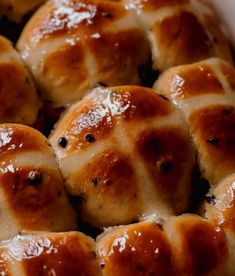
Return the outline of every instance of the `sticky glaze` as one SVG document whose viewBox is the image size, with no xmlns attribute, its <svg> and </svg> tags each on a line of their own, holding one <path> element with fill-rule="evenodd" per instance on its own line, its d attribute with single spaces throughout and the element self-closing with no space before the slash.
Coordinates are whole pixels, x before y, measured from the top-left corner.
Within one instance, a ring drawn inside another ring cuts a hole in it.
<svg viewBox="0 0 235 276">
<path fill-rule="evenodd" d="M 0 123 L 21 123 L 31 125 L 35 122 L 39 108 L 41 107 L 41 104 L 30 75 L 27 70 L 19 55 L 12 46 L 10 41 L 1 36 L 0 37 L 0 104 Z"/>
<path fill-rule="evenodd" d="M 181 128 L 162 128 L 159 130 L 147 130 L 139 135 L 136 142 L 136 150 L 140 153 L 141 157 L 149 169 L 152 179 L 154 179 L 154 184 L 157 192 L 159 192 L 163 198 L 167 198 L 171 201 L 174 206 L 178 206 L 179 198 L 173 196 L 176 190 L 180 196 L 180 191 L 179 184 L 181 181 L 182 177 L 187 161 L 188 151 L 190 150 L 189 141 L 186 141 L 183 133 L 181 133 Z M 181 203 L 185 200 L 186 203 L 188 199 L 181 199 Z"/>
<path fill-rule="evenodd" d="M 96 260 L 95 248 L 93 240 L 81 233 L 77 232 L 67 232 L 65 233 L 41 233 L 29 235 L 18 235 L 12 240 L 4 242 L 0 244 L 1 251 L 0 258 L 0 262 L 4 267 L 4 272 L 11 272 L 5 275 L 14 275 L 14 270 L 21 275 L 33 275 L 37 276 L 42 275 L 55 275 L 59 276 L 68 275 L 87 275 L 91 276 L 100 275 L 98 264 Z"/>
<path fill-rule="evenodd" d="M 43 135 L 36 131 L 32 131 L 32 129 L 28 127 L 20 125 L 10 124 L 1 124 L 0 127 L 0 158 L 3 160 L 7 159 L 19 152 L 36 151 L 44 152 L 48 151 L 48 146 Z"/>
<path fill-rule="evenodd" d="M 159 44 L 160 50 L 164 56 L 169 55 L 166 61 L 168 64 L 166 65 L 172 64 L 176 65 L 183 64 L 195 61 L 199 59 L 202 59 L 210 56 L 210 47 L 206 40 L 207 35 L 203 27 L 199 22 L 197 18 L 194 14 L 187 12 L 178 12 L 172 16 L 165 18 L 161 21 L 156 23 L 154 28 L 155 34 L 157 38 L 161 43 Z M 179 55 L 179 53 L 183 53 L 183 55 Z"/>
<path fill-rule="evenodd" d="M 185 70 L 180 70 L 178 74 L 173 76 L 171 82 L 172 87 L 171 88 L 172 97 L 178 99 L 185 99 L 201 95 L 212 94 L 226 94 L 220 82 L 211 69 L 207 64 L 201 64 L 197 66 L 192 66 L 192 68 L 188 68 Z"/>
<path fill-rule="evenodd" d="M 103 275 L 110 275 L 110 273 L 115 276 L 120 274 L 133 275 L 172 275 L 173 271 L 172 260 L 172 253 L 170 244 L 165 234 L 156 224 L 150 223 L 144 223 L 133 225 L 112 232 L 98 242 L 97 248 L 99 260 Z"/>
<path fill-rule="evenodd" d="M 121 2 L 92 0 L 77 1 L 50 1 L 43 6 L 31 19 L 24 30 L 18 43 L 18 48 L 35 78 L 44 98 L 52 103 L 55 107 L 64 106 L 82 98 L 87 92 L 91 88 L 97 83 L 102 82 L 109 86 L 115 85 L 132 84 L 140 84 L 139 68 L 147 63 L 150 57 L 150 50 L 144 33 L 138 26 L 138 22 L 136 16 L 133 12 L 126 9 Z"/>
<path fill-rule="evenodd" d="M 235 74 L 234 70 L 230 66 L 225 63 L 223 63 L 221 62 L 220 66 L 221 70 L 232 90 L 235 91 Z"/>
<path fill-rule="evenodd" d="M 235 151 L 235 135 L 234 131 L 235 127 L 235 121 L 234 108 L 231 106 L 216 105 L 212 105 L 209 107 L 202 108 L 192 113 L 189 118 L 189 123 L 191 127 L 192 132 L 197 138 L 196 142 L 197 146 L 200 151 L 202 160 L 200 162 L 207 162 L 207 178 L 211 180 L 212 183 L 217 183 L 225 177 L 234 171 L 235 161 L 234 157 Z M 220 168 L 219 170 L 215 170 L 212 168 Z M 216 139 L 216 144 L 212 141 Z"/>
<path fill-rule="evenodd" d="M 85 138 L 87 134 L 92 134 L 96 141 L 110 137 L 111 133 L 115 126 L 124 120 L 125 122 L 133 121 L 138 122 L 138 120 L 150 119 L 156 116 L 167 116 L 173 111 L 171 105 L 164 99 L 149 89 L 140 87 L 130 87 L 132 86 L 124 88 L 112 88 L 114 89 L 97 88 L 93 90 L 93 95 L 94 99 L 84 100 L 82 104 L 78 103 L 71 110 L 71 114 L 65 116 L 64 124 L 60 126 L 64 134 L 60 137 L 65 137 L 68 143 L 66 150 L 67 154 L 86 147 L 90 146 L 90 144 Z M 149 93 L 147 98 L 144 92 Z M 55 133 L 56 137 L 59 136 Z M 65 150 L 57 149 L 63 151 Z"/>
<path fill-rule="evenodd" d="M 71 189 L 71 193 L 75 196 L 74 203 L 78 209 L 84 221 L 86 221 L 92 224 L 96 221 L 96 226 L 109 225 L 115 225 L 137 220 L 138 216 L 141 212 L 141 205 L 137 182 L 137 178 L 132 166 L 132 162 L 128 156 L 121 153 L 115 148 L 103 152 L 95 157 L 85 167 L 74 173 L 70 180 L 73 183 L 82 183 Z M 112 206 L 112 213 L 113 219 L 109 217 L 110 212 L 109 207 Z M 76 200 L 76 196 L 83 196 L 82 200 Z M 95 210 L 91 213 L 89 210 Z"/>
<path fill-rule="evenodd" d="M 30 231 L 34 230 L 55 231 L 63 231 L 73 229 L 76 225 L 76 218 L 73 210 L 69 203 L 64 191 L 62 179 L 53 153 L 46 138 L 42 134 L 31 128 L 26 126 L 13 124 L 3 125 L 0 125 L 0 177 L 1 209 L 7 208 L 7 212 L 1 214 L 2 218 L 0 224 L 5 224 L 5 220 L 9 221 L 6 227 L 1 225 L 2 232 L 0 234 L 0 239 L 5 239 L 10 237 L 19 231 L 24 230 Z"/>
<path fill-rule="evenodd" d="M 67 189 L 74 198 L 80 216 L 91 224 L 99 227 L 124 223 L 129 223 L 141 217 L 150 215 L 154 213 L 167 215 L 182 211 L 188 203 L 186 194 L 190 194 L 190 185 L 191 171 L 194 161 L 194 152 L 181 113 L 177 111 L 167 99 L 147 88 L 134 86 L 117 87 L 107 88 L 102 87 L 96 88 L 85 98 L 71 107 L 60 121 L 51 136 L 50 140 L 59 161 L 63 176 L 66 180 Z M 60 139 L 66 139 L 66 146 L 61 147 Z"/>
<path fill-rule="evenodd" d="M 191 215 L 187 215 L 178 217 L 171 221 L 173 229 L 178 237 L 177 237 L 180 241 L 177 250 L 175 247 L 176 260 L 179 264 L 186 275 L 188 274 L 195 275 L 207 275 L 221 266 L 226 264 L 226 260 L 228 256 L 228 248 L 226 242 L 224 231 L 218 228 L 209 222 L 199 217 Z M 177 246 L 176 244 L 173 246 Z"/>
</svg>

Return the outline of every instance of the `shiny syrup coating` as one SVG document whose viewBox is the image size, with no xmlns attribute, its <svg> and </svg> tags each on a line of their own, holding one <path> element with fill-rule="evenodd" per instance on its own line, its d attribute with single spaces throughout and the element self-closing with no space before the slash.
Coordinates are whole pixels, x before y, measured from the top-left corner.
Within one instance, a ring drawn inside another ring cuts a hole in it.
<svg viewBox="0 0 235 276">
<path fill-rule="evenodd" d="M 26 68 L 19 55 L 15 50 L 9 41 L 5 37 L 0 36 L 0 104 L 0 123 L 21 123 L 31 125 L 35 122 L 41 104 L 33 83 L 31 77 Z"/>
<path fill-rule="evenodd" d="M 153 69 L 162 71 L 173 66 L 184 64 L 189 64 L 210 57 L 217 56 L 232 63 L 232 56 L 227 42 L 218 24 L 218 21 L 209 6 L 203 1 L 198 0 L 194 1 L 181 0 L 161 1 L 148 0 L 144 1 L 124 0 L 123 1 L 127 7 L 136 11 L 138 17 L 141 25 L 146 32 L 150 42 L 153 64 Z"/>
<path fill-rule="evenodd" d="M 103 275 L 113 275 L 115 276 L 123 274 L 132 276 L 137 275 L 172 275 L 173 271 L 172 255 L 171 246 L 167 237 L 163 231 L 156 224 L 145 222 L 121 228 L 105 234 L 103 238 L 101 237 L 97 244 L 97 248 L 98 256 Z"/>
<path fill-rule="evenodd" d="M 228 257 L 228 245 L 227 247 L 224 231 L 218 228 L 210 222 L 194 215 L 185 215 L 173 218 L 170 223 L 175 236 L 178 236 L 175 238 L 180 240 L 180 244 L 172 242 L 173 248 L 175 251 L 175 256 L 176 262 L 178 267 L 181 267 L 181 272 L 179 275 L 185 274 L 183 275 L 209 275 L 210 272 L 215 271 L 222 266 L 226 265 L 226 261 Z"/>
<path fill-rule="evenodd" d="M 210 222 L 198 216 L 188 214 L 176 217 L 168 217 L 160 224 L 152 221 L 139 223 L 121 227 L 107 231 L 98 238 L 96 247 L 100 265 L 103 275 L 120 275 L 124 273 L 127 275 L 208 275 L 215 273 L 227 272 L 227 261 L 231 254 L 228 248 L 226 236 L 224 231 Z"/>
<path fill-rule="evenodd" d="M 99 221 L 99 224 L 107 224 L 116 225 L 138 220 L 138 217 L 141 212 L 141 204 L 140 197 L 138 193 L 137 178 L 132 166 L 131 159 L 114 148 L 113 150 L 105 151 L 97 156 L 85 167 L 73 175 L 74 182 L 81 183 L 79 187 L 71 189 L 71 194 L 78 194 L 78 197 L 75 196 L 74 201 L 80 215 L 85 222 L 88 218 L 91 224 L 95 221 Z M 110 217 L 110 211 L 107 206 L 112 206 L 114 218 Z M 95 205 L 98 210 L 98 212 L 91 213 L 90 210 L 94 208 Z M 105 221 L 105 217 L 109 217 L 107 221 Z"/>
<path fill-rule="evenodd" d="M 1 203 L 1 208 L 8 208 L 8 213 L 2 214 L 4 218 L 9 220 L 9 233 L 2 229 L 1 238 L 10 238 L 13 232 L 25 230 L 27 231 L 34 230 L 63 231 L 73 229 L 76 225 L 76 218 L 73 210 L 69 203 L 64 191 L 62 179 L 56 163 L 54 155 L 45 137 L 34 129 L 22 125 L 10 124 L 2 124 L 0 127 L 0 185 L 1 195 L 4 199 Z"/>
<path fill-rule="evenodd" d="M 7 273 L 3 275 L 13 275 L 17 271 L 18 275 L 33 275 L 37 276 L 42 275 L 54 275 L 61 276 L 66 275 L 70 276 L 77 275 L 86 275 L 91 276 L 100 275 L 98 264 L 96 258 L 94 242 L 93 240 L 81 233 L 77 232 L 67 232 L 65 233 L 36 233 L 29 235 L 19 235 L 10 241 L 2 242 L 0 246 L 1 248 L 0 261 L 2 265 L 1 273 Z"/>
<path fill-rule="evenodd" d="M 182 11 L 184 12 L 179 12 L 169 17 L 164 18 L 162 21 L 156 23 L 154 27 L 154 33 L 160 42 L 160 50 L 165 57 L 168 53 L 168 63 L 176 65 L 180 64 L 184 64 L 208 57 L 210 56 L 210 47 L 206 40 L 207 35 L 205 30 L 198 20 L 197 16 L 190 12 Z M 183 55 L 179 55 L 179 53 L 183 53 Z"/>
<path fill-rule="evenodd" d="M 27 258 L 23 261 L 23 265 L 26 275 L 36 275 L 34 276 L 49 275 L 53 272 L 57 276 L 69 275 L 67 276 L 78 275 L 96 276 L 100 275 L 98 264 L 96 259 L 96 255 L 94 249 L 94 245 L 91 239 L 82 234 L 73 232 L 68 232 L 63 235 L 59 234 L 53 238 L 53 234 L 49 235 L 41 240 L 39 239 L 35 241 L 40 245 L 42 243 L 46 244 L 40 256 L 36 254 L 35 258 Z"/>
<path fill-rule="evenodd" d="M 226 80 L 233 91 L 235 91 L 235 74 L 234 69 L 229 66 L 225 63 L 222 63 L 221 61 L 220 68 L 221 70 L 226 79 Z"/>
<path fill-rule="evenodd" d="M 97 83 L 102 82 L 109 86 L 127 84 L 140 84 L 139 68 L 146 64 L 150 56 L 149 46 L 143 32 L 138 26 L 138 22 L 135 14 L 131 11 L 125 9 L 122 3 L 113 1 L 87 0 L 77 1 L 48 1 L 31 19 L 24 30 L 18 43 L 18 48 L 35 78 L 38 86 L 44 98 L 52 103 L 52 105 L 57 107 L 66 105 L 80 99 Z M 41 53 L 39 58 L 37 53 Z"/>
<path fill-rule="evenodd" d="M 220 227 L 225 230 L 230 234 L 233 236 L 235 232 L 235 218 L 234 214 L 235 206 L 235 175 L 233 174 L 224 179 L 220 184 L 219 186 L 211 190 L 210 193 L 214 198 L 214 200 L 213 204 L 206 203 L 205 206 L 206 211 L 205 215 L 209 220 L 214 222 L 215 223 Z"/>
<path fill-rule="evenodd" d="M 143 87 L 133 86 L 134 87 L 115 88 L 110 90 L 102 87 L 95 89 L 93 93 L 93 97 L 86 98 L 81 102 L 75 105 L 71 109 L 72 116 L 65 115 L 63 122 L 60 125 L 60 130 L 69 142 L 66 148 L 66 154 L 76 152 L 77 150 L 84 149 L 90 146 L 90 144 L 85 138 L 87 134 L 92 134 L 97 140 L 108 139 L 112 135 L 112 131 L 118 123 L 124 120 L 127 124 L 132 122 L 137 124 L 139 120 L 152 119 L 156 117 L 166 116 L 170 115 L 173 110 L 172 105 L 151 90 Z M 56 148 L 63 156 L 64 149 Z M 145 90 L 148 95 L 149 96 L 145 97 Z"/>
<path fill-rule="evenodd" d="M 60 217 L 62 211 L 58 209 L 68 202 L 64 199 L 65 195 L 63 188 L 63 186 L 56 184 L 61 182 L 61 179 L 57 171 L 50 171 L 46 168 L 40 167 L 40 172 L 43 177 L 42 181 L 39 183 L 33 183 L 29 179 L 29 175 L 33 167 L 24 167 L 24 169 L 16 167 L 15 168 L 11 167 L 9 171 L 0 176 L 1 187 L 4 191 L 6 199 L 9 203 L 10 208 L 16 212 L 17 218 L 20 224 L 24 226 L 26 229 L 49 230 L 58 227 L 59 223 L 63 229 L 63 224 L 69 223 L 70 217 L 61 223 L 58 219 L 52 219 L 52 212 L 55 217 Z M 72 211 L 70 215 L 73 215 Z"/>
<path fill-rule="evenodd" d="M 191 152 L 187 152 L 188 146 L 188 141 L 184 139 L 184 133 L 182 133 L 180 128 L 165 128 L 158 130 L 147 130 L 140 134 L 136 142 L 136 149 L 141 155 L 145 163 L 148 167 L 150 173 L 155 185 L 156 190 L 160 192 L 164 198 L 168 198 L 172 202 L 172 206 L 177 206 L 179 203 L 179 198 L 176 196 L 173 201 L 172 197 L 172 193 L 178 189 L 178 184 L 181 180 L 185 170 L 185 166 L 188 161 L 188 155 Z M 182 194 L 178 191 L 180 198 Z"/>
<path fill-rule="evenodd" d="M 189 118 L 189 123 L 191 127 L 192 132 L 197 138 L 197 144 L 200 149 L 203 153 L 203 158 L 214 168 L 220 168 L 219 173 L 213 170 L 210 174 L 210 178 L 213 183 L 217 183 L 225 177 L 230 174 L 234 172 L 235 161 L 234 157 L 235 151 L 235 135 L 234 131 L 235 127 L 235 115 L 233 106 L 216 105 L 212 105 L 208 107 L 201 108 L 191 114 Z"/>
<path fill-rule="evenodd" d="M 151 214 L 157 210 L 164 213 L 179 212 L 188 204 L 186 194 L 190 193 L 190 184 L 191 172 L 194 161 L 194 151 L 183 120 L 181 116 L 168 100 L 150 89 L 134 86 L 124 86 L 122 87 L 104 88 L 100 87 L 96 88 L 84 99 L 71 107 L 60 120 L 50 138 L 51 143 L 59 160 L 61 170 L 67 184 L 68 191 L 75 199 L 79 214 L 85 220 L 99 227 L 106 225 L 112 225 L 132 222 L 146 212 Z M 66 140 L 66 147 L 59 145 L 62 138 Z M 92 179 L 99 179 L 95 185 Z M 110 207 L 112 205 L 112 217 Z M 151 199 L 147 198 L 150 193 Z"/>
<path fill-rule="evenodd" d="M 166 70 L 153 86 L 157 89 L 165 96 L 169 97 L 183 112 L 188 124 L 196 148 L 198 152 L 198 159 L 202 176 L 208 180 L 211 185 L 218 185 L 225 177 L 234 172 L 234 125 L 234 106 L 235 95 L 233 89 L 233 83 L 232 79 L 235 74 L 233 67 L 219 59 L 215 58 L 211 58 L 204 61 L 188 65 L 180 66 Z"/>
<path fill-rule="evenodd" d="M 209 65 L 201 63 L 203 64 L 198 64 L 198 66 L 194 65 L 190 67 L 185 68 L 185 70 L 181 69 L 176 74 L 172 74 L 172 77 L 167 80 L 170 86 L 171 92 L 173 97 L 179 99 L 187 99 L 196 96 L 210 94 L 225 94 L 222 85 L 213 71 Z"/>
<path fill-rule="evenodd" d="M 45 16 L 45 18 L 40 18 L 34 17 L 32 21 L 31 26 L 37 34 L 37 40 L 31 39 L 28 37 L 28 33 L 25 34 L 28 40 L 29 40 L 30 46 L 34 46 L 34 43 L 39 43 L 50 38 L 50 36 L 57 37 L 66 34 L 70 34 L 74 32 L 80 34 L 82 34 L 81 30 L 77 27 L 82 26 L 86 32 L 82 35 L 86 36 L 87 34 L 92 35 L 101 28 L 102 28 L 113 20 L 115 21 L 121 19 L 125 16 L 126 12 L 120 4 L 110 1 L 101 1 L 93 0 L 95 1 L 82 0 L 68 1 L 62 0 L 59 4 L 55 1 L 51 1 L 45 5 L 43 7 L 38 13 L 41 16 Z M 43 14 L 47 11 L 47 14 Z M 38 25 L 40 22 L 40 26 Z"/>
<path fill-rule="evenodd" d="M 10 124 L 0 124 L 0 157 L 3 161 L 10 158 L 17 153 L 32 151 L 39 151 L 43 153 L 50 151 L 43 135 L 36 131 L 32 131 L 32 129 L 28 127 L 22 125 Z"/>
</svg>

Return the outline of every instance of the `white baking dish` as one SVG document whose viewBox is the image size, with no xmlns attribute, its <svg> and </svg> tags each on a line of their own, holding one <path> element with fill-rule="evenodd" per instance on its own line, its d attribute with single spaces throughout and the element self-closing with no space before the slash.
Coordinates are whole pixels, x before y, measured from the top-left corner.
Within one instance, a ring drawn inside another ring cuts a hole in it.
<svg viewBox="0 0 235 276">
<path fill-rule="evenodd" d="M 208 2 L 212 4 L 217 13 L 217 14 L 223 23 L 223 28 L 225 31 L 228 37 L 228 38 L 235 47 L 235 0 L 208 0 Z"/>
</svg>

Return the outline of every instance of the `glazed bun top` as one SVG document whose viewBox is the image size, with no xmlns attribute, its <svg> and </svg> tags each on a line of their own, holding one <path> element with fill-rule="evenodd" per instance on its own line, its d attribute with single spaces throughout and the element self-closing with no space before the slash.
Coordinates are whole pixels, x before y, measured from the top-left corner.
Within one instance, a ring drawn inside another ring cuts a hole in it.
<svg viewBox="0 0 235 276">
<path fill-rule="evenodd" d="M 195 159 L 194 151 L 185 122 L 180 112 L 165 98 L 158 94 L 154 90 L 138 86 L 122 86 L 108 88 L 100 87 L 96 88 L 81 101 L 71 106 L 58 123 L 50 138 L 51 143 L 56 153 L 67 189 L 74 198 L 75 205 L 78 209 L 81 217 L 92 225 L 99 227 L 129 223 L 147 216 L 155 215 L 158 217 L 183 212 L 188 206 L 191 190 L 191 175 Z"/>
<path fill-rule="evenodd" d="M 151 45 L 153 64 L 154 69 L 158 69 L 162 70 L 173 66 L 195 62 L 210 57 L 216 56 L 226 60 L 232 63 L 232 58 L 228 44 L 225 38 L 219 27 L 218 20 L 213 12 L 210 8 L 204 1 L 196 0 L 141 0 L 137 1 L 133 0 L 123 0 L 127 7 L 136 11 L 142 26 L 146 31 Z"/>
<path fill-rule="evenodd" d="M 75 213 L 66 196 L 61 175 L 52 150 L 47 140 L 41 133 L 30 127 L 17 124 L 0 124 L 0 207 L 3 211 L 0 215 L 0 240 L 9 239 L 20 232 L 24 231 L 28 232 L 33 231 L 66 231 L 75 229 L 77 224 Z"/>
<path fill-rule="evenodd" d="M 33 276 L 50 275 L 63 276 L 65 275 L 70 276 L 77 275 L 100 276 L 101 274 L 96 258 L 94 241 L 90 238 L 83 234 L 78 232 L 47 233 L 40 232 L 24 235 L 17 235 L 14 239 L 0 243 L 0 260 L 1 264 L 0 271 L 1 275 L 18 276 Z"/>
<path fill-rule="evenodd" d="M 51 0 L 35 13 L 24 29 L 17 46 L 21 54 L 34 76 L 37 85 L 44 99 L 49 102 L 55 107 L 65 106 L 81 98 L 97 83 L 101 83 L 106 86 L 141 84 L 143 68 L 147 68 L 152 54 L 153 70 L 163 70 L 172 66 L 194 62 L 206 58 L 217 56 L 232 63 L 231 53 L 215 16 L 209 7 L 200 0 L 169 1 L 137 1 L 127 0 L 123 1 L 99 0 L 66 0 L 56 1 Z M 148 71 L 143 73 L 148 76 Z"/>
<path fill-rule="evenodd" d="M 149 47 L 144 34 L 138 26 L 137 18 L 134 11 L 126 10 L 120 2 L 95 0 L 85 0 L 63 1 L 49 1 L 34 15 L 25 28 L 18 43 L 18 48 L 21 54 L 28 66 L 31 70 L 38 86 L 44 99 L 52 103 L 56 107 L 65 106 L 83 97 L 87 91 L 97 83 L 101 83 L 108 86 L 127 84 L 140 84 L 139 70 L 141 66 L 145 65 L 150 56 Z"/>
<path fill-rule="evenodd" d="M 8 40 L 1 36 L 0 37 L 0 123 L 20 123 L 24 124 L 31 125 L 35 122 L 41 103 L 38 96 L 37 92 L 32 81 L 31 77 L 19 55 Z"/>
<path fill-rule="evenodd" d="M 198 153 L 198 160 L 202 176 L 209 181 L 212 186 L 215 186 L 227 176 L 235 172 L 235 111 L 235 70 L 231 65 L 217 58 L 212 58 L 192 64 L 174 67 L 167 70 L 159 77 L 154 86 L 157 90 L 170 99 L 182 110 L 188 123 L 189 128 Z"/>
</svg>

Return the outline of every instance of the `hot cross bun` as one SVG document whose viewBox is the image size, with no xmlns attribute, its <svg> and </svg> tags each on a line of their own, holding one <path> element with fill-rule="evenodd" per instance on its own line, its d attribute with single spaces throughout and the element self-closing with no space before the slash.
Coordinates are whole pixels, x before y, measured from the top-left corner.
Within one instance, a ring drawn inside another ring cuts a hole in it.
<svg viewBox="0 0 235 276">
<path fill-rule="evenodd" d="M 0 123 L 21 123 L 23 124 L 32 125 L 36 120 L 39 109 L 42 105 L 40 101 L 31 77 L 19 55 L 8 40 L 0 35 Z"/>
<path fill-rule="evenodd" d="M 14 124 L 0 124 L 0 211 L 0 240 L 7 239 L 23 231 L 66 231 L 76 229 L 76 216 L 71 206 L 68 201 L 63 185 L 63 181 L 56 162 L 54 154 L 46 139 L 43 135 L 32 128 L 26 126 Z"/>
</svg>

